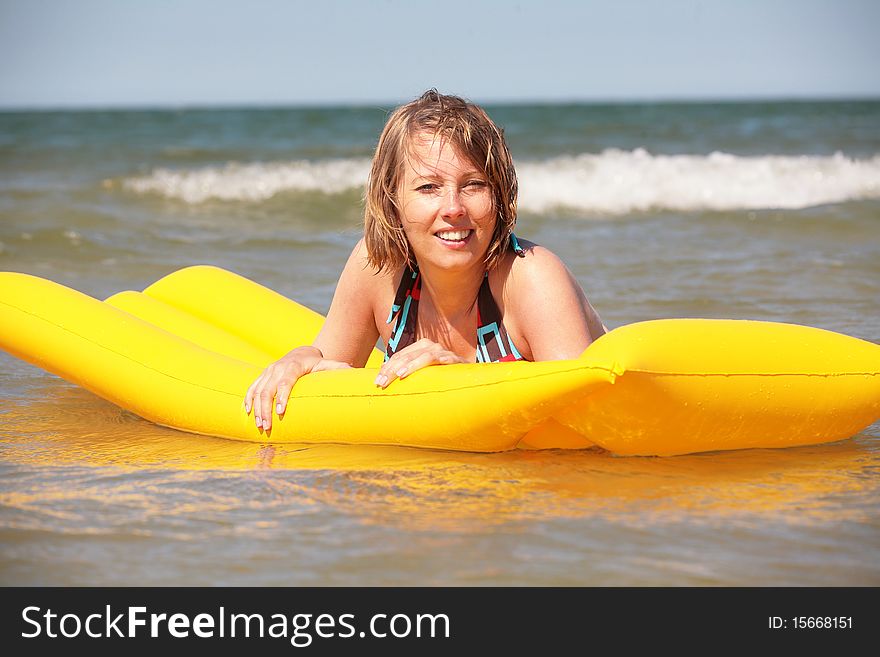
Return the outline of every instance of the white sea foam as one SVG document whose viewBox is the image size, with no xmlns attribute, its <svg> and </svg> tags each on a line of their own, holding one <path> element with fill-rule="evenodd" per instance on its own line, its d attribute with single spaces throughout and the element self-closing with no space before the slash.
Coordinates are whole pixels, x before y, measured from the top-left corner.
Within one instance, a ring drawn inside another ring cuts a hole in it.
<svg viewBox="0 0 880 657">
<path fill-rule="evenodd" d="M 600 216 L 661 209 L 680 211 L 779 208 L 793 209 L 857 199 L 880 198 L 880 155 L 865 159 L 854 159 L 839 153 L 832 156 L 768 156 L 746 157 L 717 152 L 707 155 L 653 155 L 642 149 L 628 151 L 609 149 L 600 153 L 558 157 L 540 161 L 520 161 L 517 166 L 520 183 L 520 209 L 526 212 L 545 213 L 559 208 Z M 184 170 L 155 169 L 150 175 L 123 180 L 124 188 L 140 193 L 153 193 L 195 205 L 213 199 L 227 201 L 260 202 L 286 191 L 320 192 L 331 194 L 362 189 L 369 169 L 368 159 L 339 159 L 316 162 L 305 161 L 240 164 Z"/>
<path fill-rule="evenodd" d="M 176 170 L 162 168 L 154 170 L 150 175 L 126 179 L 123 183 L 125 188 L 140 193 L 154 193 L 191 204 L 199 204 L 210 200 L 260 202 L 286 191 L 316 191 L 333 194 L 364 187 L 370 165 L 369 159 L 338 159 L 316 162 L 301 161 L 239 164 L 230 163 L 222 167 Z"/>
<path fill-rule="evenodd" d="M 663 209 L 684 211 L 777 208 L 794 209 L 850 200 L 880 197 L 880 156 L 861 160 L 852 159 L 839 153 L 832 156 L 772 156 L 744 157 L 718 152 L 705 156 L 683 155 L 652 155 L 642 149 L 626 151 L 610 149 L 601 153 L 557 158 L 541 162 L 524 162 L 517 166 L 521 182 L 520 204 L 525 211 L 544 212 L 555 207 L 566 207 L 594 214 L 623 214 L 635 211 Z"/>
</svg>

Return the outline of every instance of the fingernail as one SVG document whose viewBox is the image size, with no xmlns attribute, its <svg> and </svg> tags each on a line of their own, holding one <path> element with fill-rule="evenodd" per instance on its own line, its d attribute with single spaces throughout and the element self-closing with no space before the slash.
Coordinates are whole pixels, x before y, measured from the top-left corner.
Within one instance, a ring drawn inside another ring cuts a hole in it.
<svg viewBox="0 0 880 657">
<path fill-rule="evenodd" d="M 261 418 L 257 416 L 256 418 L 255 416 L 255 423 L 258 428 L 261 428 L 262 426 L 262 422 Z"/>
<path fill-rule="evenodd" d="M 249 414 L 250 412 L 250 406 L 246 402 L 245 407 L 246 414 Z"/>
<path fill-rule="evenodd" d="M 398 378 L 404 378 L 407 374 L 408 372 L 406 367 L 403 367 L 396 372 Z"/>
<path fill-rule="evenodd" d="M 279 416 L 283 411 L 282 403 L 281 405 L 280 403 L 276 405 L 276 412 Z"/>
<path fill-rule="evenodd" d="M 269 420 L 264 420 L 262 424 L 264 430 L 268 430 L 270 428 L 270 424 Z"/>
<path fill-rule="evenodd" d="M 387 376 L 381 374 L 377 376 L 375 381 L 375 385 L 380 386 L 384 386 L 387 382 Z"/>
</svg>

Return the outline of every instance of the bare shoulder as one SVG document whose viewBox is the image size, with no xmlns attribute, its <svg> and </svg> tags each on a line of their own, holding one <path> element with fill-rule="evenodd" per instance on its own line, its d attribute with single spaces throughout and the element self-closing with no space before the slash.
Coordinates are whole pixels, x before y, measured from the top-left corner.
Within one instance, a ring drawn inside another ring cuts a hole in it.
<svg viewBox="0 0 880 657">
<path fill-rule="evenodd" d="M 341 277 L 340 282 L 352 287 L 362 294 L 367 294 L 369 298 L 373 298 L 373 292 L 379 292 L 390 284 L 394 277 L 394 272 L 385 269 L 380 272 L 370 262 L 364 239 L 362 237 L 355 245 L 347 261 Z"/>
<path fill-rule="evenodd" d="M 314 344 L 321 351 L 325 358 L 347 362 L 357 367 L 363 366 L 375 345 L 380 332 L 379 309 L 389 296 L 391 274 L 385 271 L 380 272 L 370 263 L 364 241 L 360 239 L 352 250 L 339 278 L 327 318 Z"/>
<path fill-rule="evenodd" d="M 345 299 L 349 299 L 349 304 L 369 308 L 369 312 L 378 331 L 384 339 L 385 319 L 392 304 L 402 273 L 402 268 L 385 268 L 380 270 L 370 263 L 365 241 L 362 237 L 354 247 L 340 279 L 339 286 Z"/>
<path fill-rule="evenodd" d="M 364 238 L 360 238 L 354 246 L 346 264 L 345 269 L 356 275 L 361 274 L 371 274 L 375 273 L 375 269 L 370 264 Z"/>
<path fill-rule="evenodd" d="M 499 282 L 505 304 L 505 321 L 520 337 L 535 360 L 547 360 L 576 357 L 596 338 L 604 332 L 601 321 L 589 302 L 583 289 L 561 258 L 550 249 L 525 240 L 519 240 L 524 252 L 523 258 L 511 253 L 499 268 Z"/>
<path fill-rule="evenodd" d="M 580 287 L 561 258 L 550 249 L 526 240 L 519 240 L 525 254 L 521 258 L 512 253 L 506 258 L 507 273 L 503 280 L 505 296 L 513 303 L 533 301 L 536 294 L 546 297 L 549 291 L 579 291 Z"/>
</svg>

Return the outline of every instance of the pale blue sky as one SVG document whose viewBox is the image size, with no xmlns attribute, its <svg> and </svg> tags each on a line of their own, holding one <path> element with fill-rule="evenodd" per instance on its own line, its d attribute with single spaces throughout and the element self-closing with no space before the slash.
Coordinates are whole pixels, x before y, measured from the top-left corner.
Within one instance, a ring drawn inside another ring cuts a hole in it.
<svg viewBox="0 0 880 657">
<path fill-rule="evenodd" d="M 880 2 L 869 0 L 584 0 L 496 1 L 466 0 L 428 1 L 280 0 L 0 0 L 0 107 L 143 106 L 239 105 L 389 102 L 408 99 L 432 86 L 479 101 L 691 99 L 825 97 L 880 97 Z"/>
</svg>

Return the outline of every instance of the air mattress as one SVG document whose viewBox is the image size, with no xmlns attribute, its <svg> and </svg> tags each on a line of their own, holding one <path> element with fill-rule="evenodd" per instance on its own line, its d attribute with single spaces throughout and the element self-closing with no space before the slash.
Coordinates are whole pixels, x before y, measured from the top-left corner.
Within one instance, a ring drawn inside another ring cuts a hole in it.
<svg viewBox="0 0 880 657">
<path fill-rule="evenodd" d="M 646 321 L 617 328 L 595 342 L 577 360 L 455 365 L 425 368 L 381 391 L 372 384 L 382 354 L 376 350 L 365 368 L 315 373 L 296 382 L 286 416 L 275 419 L 268 435 L 257 429 L 242 408 L 243 394 L 264 366 L 297 345 L 310 343 L 320 328 L 323 316 L 250 280 L 213 266 L 193 266 L 174 272 L 140 292 L 126 291 L 101 301 L 48 280 L 16 272 L 0 272 L 0 348 L 79 385 L 155 423 L 190 432 L 258 442 L 384 444 L 472 451 L 498 451 L 516 448 L 580 448 L 597 445 L 619 455 L 667 455 L 729 449 L 785 447 L 835 441 L 852 436 L 880 418 L 880 345 L 844 335 L 805 326 L 740 320 L 679 319 Z M 251 322 L 254 315 L 273 318 L 273 322 Z"/>
</svg>

